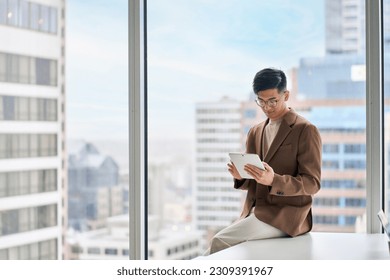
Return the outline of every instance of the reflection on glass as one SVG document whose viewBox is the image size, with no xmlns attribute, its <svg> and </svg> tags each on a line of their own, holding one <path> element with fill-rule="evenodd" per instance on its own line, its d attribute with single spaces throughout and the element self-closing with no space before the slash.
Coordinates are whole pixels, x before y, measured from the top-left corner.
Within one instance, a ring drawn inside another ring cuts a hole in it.
<svg viewBox="0 0 390 280">
<path fill-rule="evenodd" d="M 277 1 L 271 5 L 268 1 L 225 1 L 204 4 L 204 1 L 178 2 L 169 6 L 155 0 L 149 0 L 148 5 L 148 70 L 149 156 L 148 160 L 149 214 L 149 259 L 190 259 L 202 254 L 207 247 L 209 238 L 239 217 L 244 193 L 233 189 L 232 179 L 226 168 L 228 152 L 243 151 L 247 133 L 250 127 L 264 120 L 265 116 L 253 101 L 255 96 L 251 91 L 251 84 L 254 74 L 262 68 L 269 66 L 283 69 L 288 75 L 290 95 L 289 105 L 319 128 L 323 142 L 322 190 L 314 197 L 313 210 L 313 231 L 348 232 L 365 232 L 366 196 L 365 53 L 365 13 L 363 0 L 345 1 L 326 0 L 324 6 L 321 1 Z M 275 17 L 284 19 L 275 21 Z"/>
</svg>

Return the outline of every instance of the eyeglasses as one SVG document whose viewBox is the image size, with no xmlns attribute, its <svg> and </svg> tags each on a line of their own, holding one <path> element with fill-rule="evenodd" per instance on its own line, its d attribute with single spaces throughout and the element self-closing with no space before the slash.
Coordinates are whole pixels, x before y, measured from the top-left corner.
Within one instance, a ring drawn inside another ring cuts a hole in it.
<svg viewBox="0 0 390 280">
<path fill-rule="evenodd" d="M 257 98 L 255 100 L 256 104 L 262 108 L 263 108 L 267 105 L 269 107 L 275 107 L 277 106 L 277 102 L 281 100 L 280 99 L 276 100 L 277 99 L 272 99 L 265 101 L 261 99 Z"/>
</svg>

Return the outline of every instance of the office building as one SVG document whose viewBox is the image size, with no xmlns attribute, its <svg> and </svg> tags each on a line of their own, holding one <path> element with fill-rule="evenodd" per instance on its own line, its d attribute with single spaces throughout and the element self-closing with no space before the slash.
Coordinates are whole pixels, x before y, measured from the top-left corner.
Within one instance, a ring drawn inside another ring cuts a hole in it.
<svg viewBox="0 0 390 280">
<path fill-rule="evenodd" d="M 365 53 L 365 0 L 325 0 L 325 7 L 326 31 L 326 52 L 330 54 L 345 53 Z"/>
<path fill-rule="evenodd" d="M 104 226 L 106 218 L 118 215 L 123 213 L 123 208 L 124 192 L 123 187 L 119 183 L 119 167 L 112 157 L 100 154 L 96 147 L 90 143 L 83 141 L 69 141 L 68 150 L 68 185 L 69 193 L 68 202 L 69 206 L 68 210 L 69 226 L 77 230 L 82 231 L 100 228 Z"/>
<path fill-rule="evenodd" d="M 65 116 L 65 1 L 59 0 L 44 1 L 0 0 L 0 74 L 0 259 L 64 259 L 64 239 L 67 217 L 66 209 L 67 203 L 66 177 Z"/>
<path fill-rule="evenodd" d="M 365 119 L 365 107 L 357 105 L 331 106 L 313 106 L 309 109 L 300 113 L 316 125 L 320 132 L 323 143 L 321 190 L 314 198 L 313 213 L 314 231 L 345 232 L 360 232 L 365 231 L 365 225 L 356 222 L 365 219 L 366 203 L 366 150 Z"/>
<path fill-rule="evenodd" d="M 323 231 L 331 231 L 354 232 L 365 231 L 366 183 L 366 91 L 365 38 L 365 0 L 326 0 L 326 55 L 322 57 L 307 57 L 301 58 L 297 72 L 296 93 L 297 97 L 293 102 L 292 106 L 311 121 L 319 128 L 323 142 L 322 189 L 315 197 L 313 210 L 314 230 Z M 388 48 L 390 25 L 385 23 L 385 49 Z M 389 96 L 390 79 L 386 75 L 384 80 L 385 90 L 385 96 Z M 389 15 L 390 1 L 384 0 L 384 14 Z M 389 68 L 388 60 L 385 60 L 385 69 Z"/>
<path fill-rule="evenodd" d="M 77 232 L 71 229 L 69 230 L 67 238 L 68 242 L 68 254 L 70 259 L 89 260 L 114 260 L 129 259 L 129 219 L 127 214 L 107 218 L 106 227 L 95 230 L 83 232 Z M 164 260 L 169 259 L 173 260 L 177 259 L 182 260 L 191 259 L 196 257 L 203 252 L 200 246 L 202 236 L 201 232 L 191 231 L 188 225 L 179 226 L 175 229 L 165 230 L 158 230 L 158 218 L 153 216 L 149 216 L 148 221 L 150 230 L 148 246 L 149 254 L 148 259 L 153 260 Z"/>
<path fill-rule="evenodd" d="M 204 249 L 202 247 L 202 232 L 192 229 L 190 223 L 178 223 L 171 227 L 166 227 L 162 230 L 159 226 L 159 217 L 150 215 L 148 217 L 148 259 L 153 260 L 187 260 L 192 259 L 202 254 Z"/>
<path fill-rule="evenodd" d="M 78 260 L 114 260 L 129 259 L 129 220 L 128 215 L 120 215 L 108 218 L 105 224 L 105 227 L 100 229 L 83 232 L 78 232 L 71 229 L 68 232 L 67 238 L 68 242 L 68 253 L 69 259 Z"/>
<path fill-rule="evenodd" d="M 228 152 L 238 152 L 242 151 L 241 142 L 242 142 L 241 131 L 241 102 L 227 98 L 223 98 L 216 102 L 210 102 L 198 103 L 196 106 L 196 130 L 194 186 L 193 191 L 193 218 L 194 228 L 203 232 L 207 235 L 206 242 L 208 238 L 221 229 L 229 225 L 239 217 L 244 192 L 234 189 L 232 176 L 227 169 L 227 164 L 229 160 Z M 207 243 L 203 245 L 207 248 Z"/>
</svg>

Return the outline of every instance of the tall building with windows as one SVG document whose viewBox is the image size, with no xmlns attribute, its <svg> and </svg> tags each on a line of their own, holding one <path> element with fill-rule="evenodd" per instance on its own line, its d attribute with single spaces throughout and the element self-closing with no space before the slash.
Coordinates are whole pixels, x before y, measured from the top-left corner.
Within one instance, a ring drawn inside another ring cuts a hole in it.
<svg viewBox="0 0 390 280">
<path fill-rule="evenodd" d="M 327 53 L 335 54 L 336 53 L 365 53 L 365 0 L 325 0 L 326 38 L 326 49 Z"/>
<path fill-rule="evenodd" d="M 305 107 L 303 102 L 295 107 L 300 114 L 309 119 L 316 125 L 320 132 L 323 146 L 322 151 L 322 167 L 321 190 L 314 196 L 313 209 L 313 231 L 351 232 L 365 232 L 365 227 L 364 220 L 366 208 L 366 162 L 365 107 L 360 105 L 358 100 L 347 104 L 328 106 L 320 101 L 316 104 L 314 101 L 310 106 Z"/>
<path fill-rule="evenodd" d="M 364 223 L 366 199 L 365 195 L 366 181 L 366 130 L 365 107 L 366 93 L 365 48 L 365 0 L 326 0 L 326 55 L 322 57 L 301 58 L 297 73 L 297 98 L 293 107 L 309 118 L 319 127 L 323 142 L 322 188 L 314 200 L 313 217 L 316 230 L 327 231 L 365 231 Z M 390 42 L 390 30 L 389 19 L 385 17 L 386 21 L 384 25 L 384 42 L 386 47 Z M 383 0 L 383 10 L 385 15 L 390 14 L 390 0 Z M 386 75 L 384 79 L 385 88 L 389 88 L 390 80 Z M 390 67 L 385 59 L 385 70 Z M 385 97 L 389 96 L 389 91 L 385 92 Z"/>
<path fill-rule="evenodd" d="M 68 141 L 68 152 L 69 156 L 68 161 L 68 227 L 81 231 L 91 230 L 101 228 L 105 226 L 107 217 L 123 214 L 123 188 L 119 183 L 119 167 L 112 157 L 101 154 L 93 144 L 82 141 Z"/>
<path fill-rule="evenodd" d="M 326 48 L 326 53 L 330 54 L 351 53 L 365 54 L 365 13 L 366 9 L 365 4 L 365 0 L 325 0 Z M 390 18 L 386 16 L 384 18 L 384 42 L 387 47 L 390 45 Z M 383 0 L 383 11 L 385 15 L 390 13 L 390 0 Z"/>
<path fill-rule="evenodd" d="M 64 240 L 66 225 L 66 196 L 65 115 L 65 0 L 26 1 L 22 0 L 0 0 L 0 74 L 0 259 L 64 259 Z"/>
<path fill-rule="evenodd" d="M 242 151 L 241 142 L 241 102 L 223 97 L 220 101 L 216 102 L 198 103 L 196 107 L 196 116 L 195 173 L 193 195 L 195 200 L 193 203 L 193 214 L 194 228 L 204 232 L 210 237 L 222 228 L 227 226 L 239 217 L 243 196 L 243 192 L 233 188 L 233 179 L 227 169 L 227 164 L 229 160 L 228 152 L 238 152 Z"/>
</svg>

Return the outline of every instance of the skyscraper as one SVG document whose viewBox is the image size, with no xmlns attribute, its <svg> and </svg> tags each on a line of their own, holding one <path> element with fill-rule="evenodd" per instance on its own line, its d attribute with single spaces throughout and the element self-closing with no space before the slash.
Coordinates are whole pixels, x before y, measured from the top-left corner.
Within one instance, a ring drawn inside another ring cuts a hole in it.
<svg viewBox="0 0 390 280">
<path fill-rule="evenodd" d="M 229 225 L 238 218 L 241 210 L 241 201 L 243 192 L 233 188 L 233 179 L 227 169 L 227 164 L 229 161 L 228 153 L 242 151 L 241 140 L 241 102 L 223 97 L 219 102 L 210 102 L 198 103 L 196 107 L 196 117 L 195 172 L 193 197 L 195 201 L 193 203 L 193 214 L 194 228 L 206 232 L 210 236 L 220 229 Z"/>
<path fill-rule="evenodd" d="M 112 157 L 101 154 L 93 144 L 82 141 L 68 141 L 68 152 L 69 156 L 68 161 L 68 225 L 74 229 L 83 231 L 105 227 L 107 217 L 123 214 L 123 193 L 122 188 L 119 184 L 119 167 Z"/>
<path fill-rule="evenodd" d="M 365 0 L 325 0 L 326 26 L 326 52 L 330 54 L 341 53 L 365 53 Z"/>
<path fill-rule="evenodd" d="M 365 44 L 365 13 L 366 9 L 365 4 L 365 0 L 326 0 L 325 3 L 326 35 L 326 54 L 333 54 L 346 53 L 365 54 L 366 49 Z M 390 18 L 385 16 L 383 25 L 384 31 L 384 42 L 388 47 L 390 44 Z M 388 14 L 390 10 L 390 0 L 383 0 L 383 8 L 384 14 Z"/>
<path fill-rule="evenodd" d="M 65 112 L 65 0 L 55 0 L 40 2 L 17 0 L 0 0 L 0 73 L 0 259 L 64 259 L 64 234 L 66 227 L 66 203 Z"/>
<path fill-rule="evenodd" d="M 365 231 L 364 221 L 366 201 L 365 195 L 366 179 L 366 108 L 365 104 L 366 96 L 366 89 L 365 56 L 366 48 L 365 13 L 366 9 L 364 0 L 325 0 L 326 55 L 322 57 L 301 58 L 298 70 L 298 95 L 300 100 L 292 106 L 314 122 L 319 129 L 323 140 L 322 190 L 315 197 L 313 210 L 315 230 L 328 231 Z M 388 18 L 384 17 L 384 38 L 385 50 L 390 44 L 390 27 Z M 390 0 L 383 0 L 383 14 L 389 15 Z M 385 75 L 384 79 L 385 89 L 390 84 L 390 80 Z M 389 68 L 389 63 L 385 60 L 385 69 Z M 389 91 L 385 92 L 385 96 L 389 96 Z"/>
</svg>

